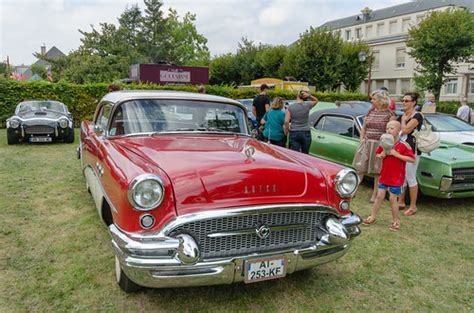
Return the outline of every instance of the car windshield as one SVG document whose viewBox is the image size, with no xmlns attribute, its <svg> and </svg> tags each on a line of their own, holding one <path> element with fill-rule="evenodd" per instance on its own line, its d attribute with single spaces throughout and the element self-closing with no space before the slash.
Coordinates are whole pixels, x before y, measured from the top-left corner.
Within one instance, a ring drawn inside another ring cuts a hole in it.
<svg viewBox="0 0 474 313">
<path fill-rule="evenodd" d="M 54 101 L 26 101 L 28 102 L 23 102 L 19 104 L 19 112 L 31 110 L 41 110 L 42 108 L 61 112 L 66 112 L 65 107 L 62 103 Z"/>
<path fill-rule="evenodd" d="M 455 117 L 446 115 L 425 115 L 427 122 L 432 125 L 432 129 L 435 131 L 442 132 L 467 131 L 474 131 L 474 127 L 468 123 Z"/>
<path fill-rule="evenodd" d="M 125 102 L 118 107 L 114 114 L 109 133 L 113 136 L 116 135 L 125 135 L 145 133 L 173 132 L 206 131 L 242 133 L 247 135 L 246 118 L 243 109 L 235 105 L 223 103 L 183 100 L 158 99 L 150 100 L 146 100 L 137 100 Z"/>
</svg>

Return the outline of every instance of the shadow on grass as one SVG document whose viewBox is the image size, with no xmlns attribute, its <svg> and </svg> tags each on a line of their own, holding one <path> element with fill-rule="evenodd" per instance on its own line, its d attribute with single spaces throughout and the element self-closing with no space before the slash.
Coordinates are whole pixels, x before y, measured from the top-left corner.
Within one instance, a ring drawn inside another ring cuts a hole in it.
<svg viewBox="0 0 474 313">
<path fill-rule="evenodd" d="M 330 288 L 332 294 L 341 292 L 334 286 L 341 286 L 342 284 L 333 282 L 338 280 L 337 272 L 331 271 L 329 267 L 323 269 L 319 266 L 318 268 L 305 270 L 297 272 L 280 279 L 250 284 L 241 283 L 237 283 L 229 285 L 223 285 L 200 287 L 179 288 L 165 289 L 146 289 L 133 295 L 138 297 L 145 296 L 147 300 L 157 305 L 167 304 L 176 307 L 186 308 L 190 310 L 212 308 L 215 304 L 225 305 L 227 308 L 235 310 L 248 310 L 256 306 L 262 308 L 276 310 L 281 309 L 285 297 L 288 297 L 288 301 L 305 293 L 308 285 L 311 285 L 311 292 L 319 295 L 327 293 L 327 289 Z M 191 303 L 200 306 L 198 307 L 190 307 Z"/>
</svg>

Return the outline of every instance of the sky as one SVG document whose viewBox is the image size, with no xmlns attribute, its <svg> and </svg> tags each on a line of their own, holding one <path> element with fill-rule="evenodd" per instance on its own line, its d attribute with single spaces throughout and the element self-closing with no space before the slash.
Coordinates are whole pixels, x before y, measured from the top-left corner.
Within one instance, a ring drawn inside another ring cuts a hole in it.
<svg viewBox="0 0 474 313">
<path fill-rule="evenodd" d="M 196 15 L 196 27 L 198 32 L 206 37 L 208 41 L 207 45 L 212 57 L 230 52 L 235 53 L 241 38 L 245 37 L 257 44 L 288 45 L 298 39 L 301 34 L 312 26 L 317 27 L 328 21 L 353 15 L 360 14 L 360 10 L 367 6 L 373 10 L 408 2 L 408 0 L 237 0 L 163 0 L 165 13 L 170 7 L 176 10 L 181 17 L 188 11 Z M 92 30 L 91 25 L 100 30 L 99 24 L 104 22 L 118 24 L 117 19 L 127 7 L 138 4 L 140 8 L 144 8 L 143 0 L 0 0 L 0 63 L 9 57 L 10 65 L 29 65 L 37 61 L 32 53 L 40 51 L 40 46 L 44 44 L 48 51 L 53 45 L 66 54 L 78 48 L 82 37 L 79 30 L 88 32 Z"/>
</svg>

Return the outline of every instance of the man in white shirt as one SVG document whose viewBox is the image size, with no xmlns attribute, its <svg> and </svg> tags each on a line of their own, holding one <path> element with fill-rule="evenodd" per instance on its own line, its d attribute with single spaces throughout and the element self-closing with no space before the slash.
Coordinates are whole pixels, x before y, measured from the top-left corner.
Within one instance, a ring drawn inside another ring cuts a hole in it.
<svg viewBox="0 0 474 313">
<path fill-rule="evenodd" d="M 457 112 L 456 116 L 461 119 L 465 120 L 466 122 L 470 122 L 471 110 L 470 106 L 469 108 L 467 97 L 466 99 L 465 97 L 461 99 L 461 105 Z"/>
</svg>

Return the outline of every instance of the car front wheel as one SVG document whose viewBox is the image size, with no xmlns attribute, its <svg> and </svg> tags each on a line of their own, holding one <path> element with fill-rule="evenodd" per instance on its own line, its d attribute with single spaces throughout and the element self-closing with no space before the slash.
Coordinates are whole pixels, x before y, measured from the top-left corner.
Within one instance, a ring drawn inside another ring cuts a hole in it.
<svg viewBox="0 0 474 313">
<path fill-rule="evenodd" d="M 17 143 L 19 142 L 18 139 L 13 136 L 13 134 L 10 134 L 8 131 L 7 134 L 7 141 L 8 145 L 18 144 Z"/>
<path fill-rule="evenodd" d="M 119 261 L 117 255 L 115 258 L 115 264 L 116 280 L 121 289 L 127 293 L 135 292 L 141 289 L 141 286 L 138 285 L 128 278 L 122 269 Z"/>
<path fill-rule="evenodd" d="M 74 128 L 69 128 L 68 135 L 66 139 L 66 142 L 69 143 L 73 143 L 74 141 Z"/>
</svg>

